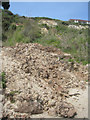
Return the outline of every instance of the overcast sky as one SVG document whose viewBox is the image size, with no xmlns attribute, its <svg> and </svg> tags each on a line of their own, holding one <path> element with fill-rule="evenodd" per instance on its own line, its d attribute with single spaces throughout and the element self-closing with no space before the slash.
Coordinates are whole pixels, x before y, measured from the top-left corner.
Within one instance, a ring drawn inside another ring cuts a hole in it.
<svg viewBox="0 0 90 120">
<path fill-rule="evenodd" d="M 10 10 L 15 14 L 19 14 L 21 16 L 36 17 L 46 17 L 58 19 L 62 20 L 66 20 L 64 21 L 71 19 L 79 19 L 88 20 L 88 2 L 11 2 L 10 5 Z"/>
</svg>

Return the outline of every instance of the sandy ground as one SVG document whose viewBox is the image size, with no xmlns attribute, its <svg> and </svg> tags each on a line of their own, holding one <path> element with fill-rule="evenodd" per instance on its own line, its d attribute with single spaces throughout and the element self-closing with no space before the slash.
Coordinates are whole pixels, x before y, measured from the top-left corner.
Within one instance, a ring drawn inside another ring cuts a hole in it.
<svg viewBox="0 0 90 120">
<path fill-rule="evenodd" d="M 72 97 L 67 98 L 67 100 L 68 102 L 73 104 L 74 105 L 77 112 L 77 116 L 76 114 L 75 118 L 90 118 L 90 115 L 88 115 L 89 112 L 87 111 L 90 111 L 90 105 L 89 107 L 90 103 L 90 100 L 89 102 L 90 98 L 87 97 L 89 97 L 88 92 L 89 90 L 90 92 L 90 85 L 89 88 L 87 84 L 86 89 L 83 90 L 79 88 L 75 89 L 77 88 L 71 89 L 70 88 L 69 92 L 71 96 Z M 38 118 L 42 117 L 41 118 L 43 117 L 44 118 L 52 118 L 52 116 L 47 116 L 49 115 L 46 113 L 43 114 L 33 115 L 32 114 L 31 118 L 36 118 L 34 117 Z M 60 118 L 58 117 L 57 117 L 53 116 L 55 118 Z"/>
<path fill-rule="evenodd" d="M 71 95 L 71 97 L 66 99 L 68 100 L 67 101 L 73 104 L 77 112 L 77 116 L 76 114 L 75 118 L 88 118 L 88 86 L 87 84 L 86 89 L 83 90 L 79 88 L 70 89 L 69 92 Z"/>
<path fill-rule="evenodd" d="M 77 115 L 74 117 L 77 118 L 90 118 L 90 116 L 88 117 L 88 103 L 89 101 L 88 96 L 89 98 L 88 93 L 88 89 L 90 92 L 90 85 L 89 88 L 87 84 L 86 89 L 83 90 L 79 88 L 75 89 L 77 88 L 71 89 L 70 88 L 69 92 L 71 96 L 72 97 L 67 98 L 67 100 L 68 102 L 73 104 L 74 105 L 77 112 Z M 34 117 L 38 118 L 42 117 L 41 118 L 43 117 L 44 118 L 52 118 L 52 116 L 47 116 L 49 115 L 46 113 L 43 114 L 33 115 L 32 114 L 31 118 L 36 118 Z M 58 117 L 57 117 L 53 116 L 55 118 L 60 118 Z M 90 111 L 90 106 L 89 109 Z"/>
</svg>

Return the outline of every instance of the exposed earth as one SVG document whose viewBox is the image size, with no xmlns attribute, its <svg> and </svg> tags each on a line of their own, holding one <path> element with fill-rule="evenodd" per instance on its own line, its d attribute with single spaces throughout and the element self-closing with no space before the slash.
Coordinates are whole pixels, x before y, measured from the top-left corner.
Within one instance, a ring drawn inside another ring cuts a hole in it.
<svg viewBox="0 0 90 120">
<path fill-rule="evenodd" d="M 82 65 L 75 62 L 69 62 L 70 59 L 73 59 L 71 55 L 69 54 L 64 53 L 58 49 L 50 47 L 44 47 L 41 45 L 37 44 L 33 44 L 29 43 L 31 44 L 18 44 L 17 43 L 15 47 L 3 47 L 1 52 L 0 54 L 0 58 L 2 62 L 2 72 L 5 72 L 6 76 L 5 76 L 7 81 L 5 90 L 3 90 L 3 92 L 2 101 L 0 98 L 0 109 L 1 107 L 1 103 L 3 103 L 3 117 L 14 118 L 63 118 L 61 117 L 68 118 L 73 118 L 71 117 L 80 118 L 88 118 L 88 87 L 87 83 L 88 77 L 88 67 Z"/>
</svg>

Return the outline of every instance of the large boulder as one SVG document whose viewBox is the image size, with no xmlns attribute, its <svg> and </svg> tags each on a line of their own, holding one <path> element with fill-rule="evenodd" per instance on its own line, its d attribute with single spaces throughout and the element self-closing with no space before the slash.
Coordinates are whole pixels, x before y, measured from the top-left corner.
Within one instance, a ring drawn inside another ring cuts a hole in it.
<svg viewBox="0 0 90 120">
<path fill-rule="evenodd" d="M 75 109 L 73 105 L 69 103 L 61 101 L 61 102 L 57 104 L 56 110 L 57 114 L 63 117 L 67 118 L 71 118 L 75 116 L 76 114 L 76 113 Z"/>
</svg>

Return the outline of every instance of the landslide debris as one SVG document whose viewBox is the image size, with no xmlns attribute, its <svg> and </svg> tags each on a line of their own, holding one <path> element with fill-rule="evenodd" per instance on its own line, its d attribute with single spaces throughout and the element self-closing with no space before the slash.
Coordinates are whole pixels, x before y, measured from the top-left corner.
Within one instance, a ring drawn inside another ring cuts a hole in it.
<svg viewBox="0 0 90 120">
<path fill-rule="evenodd" d="M 27 118 L 31 117 L 34 114 L 41 114 L 47 111 L 48 115 L 60 117 L 66 117 L 70 118 L 75 116 L 76 112 L 75 108 L 74 107 L 71 103 L 67 103 L 66 98 L 69 97 L 69 89 L 71 88 L 75 88 L 79 87 L 84 90 L 86 82 L 85 80 L 88 79 L 88 71 L 86 66 L 82 66 L 82 65 L 75 62 L 69 62 L 69 59 L 73 59 L 71 55 L 69 54 L 64 53 L 58 49 L 51 47 L 44 47 L 41 45 L 28 43 L 30 44 L 18 44 L 17 43 L 15 47 L 3 47 L 2 50 L 2 70 L 6 73 L 6 77 L 7 81 L 6 86 L 7 86 L 4 93 L 5 97 L 3 109 L 3 117 L 7 117 L 14 118 L 16 117 Z"/>
</svg>

